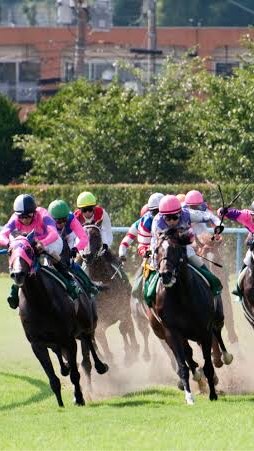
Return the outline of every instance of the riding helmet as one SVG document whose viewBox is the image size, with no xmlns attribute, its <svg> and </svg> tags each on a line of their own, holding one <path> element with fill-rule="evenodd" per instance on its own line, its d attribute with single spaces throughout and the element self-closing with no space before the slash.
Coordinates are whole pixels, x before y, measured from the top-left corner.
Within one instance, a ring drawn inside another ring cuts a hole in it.
<svg viewBox="0 0 254 451">
<path fill-rule="evenodd" d="M 29 194 L 22 194 L 18 196 L 17 196 L 15 200 L 14 201 L 13 208 L 14 212 L 18 215 L 22 215 L 27 214 L 34 213 L 37 207 L 34 198 Z"/>
<path fill-rule="evenodd" d="M 155 192 L 151 195 L 148 200 L 148 209 L 150 210 L 154 210 L 159 208 L 159 204 L 161 199 L 163 198 L 164 194 Z"/>
<path fill-rule="evenodd" d="M 96 204 L 96 199 L 94 195 L 90 192 L 83 192 L 81 193 L 80 193 L 77 199 L 77 207 L 80 208 L 92 206 L 95 206 Z"/>
<path fill-rule="evenodd" d="M 188 205 L 199 205 L 203 203 L 204 201 L 203 196 L 199 191 L 195 190 L 192 190 L 188 192 L 185 197 L 185 204 Z"/>
<path fill-rule="evenodd" d="M 49 214 L 55 219 L 58 219 L 67 217 L 70 211 L 70 209 L 68 205 L 65 201 L 58 199 L 56 199 L 49 204 L 48 209 Z"/>
</svg>

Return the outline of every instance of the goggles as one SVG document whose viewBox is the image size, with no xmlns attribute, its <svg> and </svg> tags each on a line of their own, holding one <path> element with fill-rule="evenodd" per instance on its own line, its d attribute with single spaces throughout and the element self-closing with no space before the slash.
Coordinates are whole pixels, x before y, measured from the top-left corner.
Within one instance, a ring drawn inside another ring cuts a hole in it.
<svg viewBox="0 0 254 451">
<path fill-rule="evenodd" d="M 29 214 L 20 213 L 22 214 L 16 213 L 18 215 L 19 219 L 28 219 L 28 218 L 32 219 L 34 217 L 34 213 L 27 213 Z"/>
<path fill-rule="evenodd" d="M 164 215 L 164 219 L 167 221 L 173 220 L 174 221 L 178 220 L 180 217 L 180 213 L 177 214 L 177 213 L 173 214 L 166 214 Z"/>
<path fill-rule="evenodd" d="M 55 219 L 55 222 L 58 224 L 66 223 L 67 219 L 67 217 L 63 217 L 61 218 Z"/>
<path fill-rule="evenodd" d="M 89 212 L 93 212 L 94 206 L 88 206 L 86 207 L 82 207 L 81 210 L 82 213 Z"/>
</svg>

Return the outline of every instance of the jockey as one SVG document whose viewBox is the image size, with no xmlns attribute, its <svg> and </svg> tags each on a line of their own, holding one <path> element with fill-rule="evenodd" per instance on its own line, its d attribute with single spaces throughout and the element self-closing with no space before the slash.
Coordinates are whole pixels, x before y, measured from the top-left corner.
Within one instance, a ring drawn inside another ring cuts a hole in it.
<svg viewBox="0 0 254 451">
<path fill-rule="evenodd" d="M 254 238 L 254 211 L 251 209 L 245 209 L 241 210 L 230 208 L 219 208 L 217 212 L 219 217 L 224 217 L 231 220 L 235 221 L 245 226 L 249 232 L 247 246 L 253 246 Z M 252 258 L 252 253 L 250 247 L 249 247 L 243 260 L 243 265 L 240 272 L 242 272 L 246 267 L 250 265 Z M 241 298 L 243 294 L 237 282 L 236 288 L 231 292 L 235 295 Z"/>
<path fill-rule="evenodd" d="M 222 287 L 219 279 L 205 266 L 200 258 L 196 255 L 191 243 L 194 239 L 194 235 L 191 226 L 192 223 L 205 223 L 210 221 L 210 213 L 205 211 L 189 210 L 186 208 L 182 208 L 179 199 L 173 195 L 166 195 L 161 200 L 159 204 L 159 212 L 155 217 L 152 224 L 152 235 L 151 246 L 153 263 L 155 268 L 157 268 L 156 253 L 155 251 L 157 247 L 157 240 L 160 234 L 169 230 L 174 230 L 179 232 L 179 235 L 183 234 L 188 236 L 188 240 L 190 244 L 186 245 L 187 256 L 190 263 L 198 269 L 208 280 L 211 286 L 212 291 L 215 297 L 221 293 Z M 223 230 L 215 228 L 215 234 L 220 232 Z"/>
<path fill-rule="evenodd" d="M 126 257 L 128 249 L 132 243 L 136 240 L 138 233 L 138 226 L 140 222 L 142 217 L 148 210 L 148 204 L 146 204 L 141 208 L 140 213 L 140 218 L 131 225 L 128 230 L 126 234 L 122 240 L 119 246 L 119 252 L 118 250 L 119 257 L 122 262 L 126 261 Z"/>
<path fill-rule="evenodd" d="M 201 211 L 206 212 L 209 217 L 210 217 L 206 222 L 200 223 L 193 223 L 192 226 L 195 236 L 201 235 L 203 233 L 207 233 L 207 224 L 209 223 L 216 227 L 216 226 L 220 226 L 221 221 L 220 220 L 217 216 L 213 214 L 211 210 L 208 207 L 207 203 L 204 201 L 203 196 L 199 191 L 195 190 L 191 190 L 186 194 L 185 199 L 184 208 L 186 208 L 190 210 L 197 210 Z"/>
<path fill-rule="evenodd" d="M 159 210 L 159 206 L 160 200 L 165 196 L 161 193 L 153 193 L 148 200 L 148 211 L 141 219 L 138 225 L 138 253 L 144 258 L 149 252 L 151 239 L 151 235 L 152 223 L 154 218 L 157 214 Z"/>
<path fill-rule="evenodd" d="M 113 241 L 113 233 L 112 233 L 110 217 L 104 208 L 96 204 L 96 199 L 94 195 L 90 192 L 83 192 L 78 195 L 77 201 L 77 205 L 78 209 L 74 213 L 75 217 L 78 219 L 82 226 L 92 224 L 96 225 L 100 228 L 103 246 L 103 249 L 107 250 L 111 245 Z"/>
<path fill-rule="evenodd" d="M 66 240 L 70 249 L 70 256 L 74 258 L 79 251 L 84 250 L 87 246 L 89 242 L 88 234 L 74 215 L 65 201 L 58 199 L 50 203 L 48 210 L 49 214 L 54 218 L 59 235 L 64 237 Z"/>
<path fill-rule="evenodd" d="M 47 210 L 41 207 L 37 207 L 35 200 L 30 194 L 20 194 L 14 201 L 13 208 L 14 212 L 7 223 L 3 228 L 0 234 L 0 246 L 8 246 L 11 233 L 18 230 L 21 234 L 27 234 L 33 231 L 36 242 L 36 248 L 38 252 L 45 251 L 53 257 L 55 261 L 54 265 L 60 272 L 64 273 L 60 260 L 60 255 L 63 248 L 63 242 L 57 231 L 55 223 L 52 217 L 48 214 Z M 12 308 L 17 308 L 18 304 L 18 286 L 12 285 L 11 294 L 7 300 Z"/>
<path fill-rule="evenodd" d="M 69 268 L 70 264 L 69 257 L 75 258 L 78 252 L 84 250 L 88 246 L 89 242 L 89 238 L 87 233 L 78 220 L 71 211 L 69 207 L 65 201 L 58 199 L 49 204 L 48 211 L 53 218 L 54 218 L 59 235 L 61 236 L 63 240 L 65 239 L 68 245 L 70 252 L 66 260 L 67 265 Z M 88 276 L 77 263 L 73 263 L 70 268 L 73 272 L 79 276 L 84 283 L 84 287 L 86 292 L 89 296 L 97 293 L 98 289 L 94 288 L 95 284 L 90 279 Z"/>
</svg>

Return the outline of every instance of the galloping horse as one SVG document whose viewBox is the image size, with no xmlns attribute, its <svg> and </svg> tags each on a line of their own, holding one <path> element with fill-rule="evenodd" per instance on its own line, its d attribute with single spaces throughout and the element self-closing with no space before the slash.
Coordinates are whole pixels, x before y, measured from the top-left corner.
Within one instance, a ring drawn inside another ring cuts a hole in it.
<svg viewBox="0 0 254 451">
<path fill-rule="evenodd" d="M 228 282 L 228 276 L 225 270 L 220 268 L 217 266 L 213 266 L 213 271 L 221 281 L 223 286 L 222 299 L 225 319 L 225 327 L 227 331 L 229 343 L 233 344 L 238 343 L 238 337 L 235 329 L 234 322 L 232 305 Z M 208 233 L 204 233 L 197 236 L 195 240 L 195 247 L 197 254 L 201 256 L 209 259 L 217 263 L 221 263 L 223 261 L 223 257 L 221 251 L 223 241 L 221 235 L 219 239 L 215 240 L 211 240 L 211 235 Z"/>
<path fill-rule="evenodd" d="M 210 400 L 217 400 L 217 395 L 215 389 L 215 375 L 211 357 L 212 336 L 214 332 L 220 344 L 223 343 L 219 328 L 215 327 L 216 320 L 213 296 L 209 286 L 193 269 L 189 268 L 187 263 L 186 246 L 181 244 L 181 240 L 176 236 L 172 236 L 165 233 L 160 236 L 158 246 L 156 250 L 160 277 L 156 295 L 156 300 L 151 310 L 150 321 L 152 327 L 156 335 L 165 340 L 174 353 L 178 366 L 178 374 L 183 384 L 186 402 L 191 405 L 194 402 L 189 383 L 189 369 L 186 363 L 190 357 L 186 354 L 186 344 L 187 340 L 195 341 L 201 345 L 203 355 L 205 363 L 203 369 L 209 385 L 210 393 Z"/>
<path fill-rule="evenodd" d="M 96 296 L 98 317 L 98 326 L 96 330 L 96 339 L 100 344 L 107 360 L 112 361 L 114 356 L 110 350 L 106 335 L 106 330 L 112 325 L 120 321 L 119 330 L 123 338 L 125 354 L 125 364 L 131 364 L 139 352 L 139 346 L 137 342 L 130 307 L 131 286 L 127 276 L 121 268 L 118 259 L 114 256 L 110 250 L 104 251 L 102 248 L 102 242 L 100 229 L 95 225 L 84 226 L 89 236 L 89 246 L 88 253 L 83 254 L 83 269 L 88 272 L 91 279 L 95 281 L 101 282 L 107 286 L 107 290 L 101 292 Z"/>
<path fill-rule="evenodd" d="M 76 338 L 81 339 L 83 350 L 87 349 L 86 355 L 89 356 L 89 349 L 94 359 L 96 370 L 101 374 L 107 371 L 108 367 L 100 361 L 95 351 L 92 340 L 96 325 L 97 317 L 93 302 L 81 294 L 78 300 L 71 301 L 62 283 L 51 276 L 49 267 L 40 266 L 36 258 L 33 246 L 29 243 L 29 237 L 19 236 L 10 242 L 9 251 L 9 260 L 10 276 L 19 288 L 19 308 L 21 321 L 27 338 L 31 344 L 32 350 L 40 362 L 49 380 L 51 388 L 55 395 L 59 406 L 63 407 L 61 392 L 61 384 L 59 379 L 56 375 L 49 355 L 48 348 L 52 349 L 57 355 L 63 376 L 70 374 L 70 379 L 74 386 L 74 394 L 75 404 L 84 405 L 85 403 L 79 382 L 80 378 L 76 360 L 77 350 Z M 62 354 L 66 358 L 67 364 L 63 362 Z"/>
</svg>

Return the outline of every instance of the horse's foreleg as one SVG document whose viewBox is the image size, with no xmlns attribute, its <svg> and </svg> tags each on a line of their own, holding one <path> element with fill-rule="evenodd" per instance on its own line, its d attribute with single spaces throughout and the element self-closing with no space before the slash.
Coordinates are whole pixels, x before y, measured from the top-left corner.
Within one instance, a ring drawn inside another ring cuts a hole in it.
<svg viewBox="0 0 254 451">
<path fill-rule="evenodd" d="M 185 400 L 188 405 L 193 405 L 194 401 L 191 391 L 189 381 L 189 369 L 187 365 L 186 365 L 184 348 L 183 343 L 182 337 L 180 337 L 178 333 L 174 330 L 172 335 L 169 330 L 165 328 L 165 339 L 168 345 L 172 350 L 176 359 L 178 367 L 177 373 L 181 379 L 182 383 L 185 393 Z"/>
<path fill-rule="evenodd" d="M 224 284 L 222 281 L 224 287 L 223 290 L 223 294 L 222 298 L 224 311 L 224 315 L 225 327 L 227 331 L 228 337 L 228 339 L 231 344 L 234 343 L 238 343 L 238 337 L 235 328 L 233 315 L 233 311 L 231 302 L 231 298 L 228 286 L 228 283 Z"/>
<path fill-rule="evenodd" d="M 209 385 L 210 392 L 209 396 L 210 400 L 217 400 L 217 395 L 215 389 L 215 374 L 211 358 L 211 352 L 212 336 L 208 336 L 201 343 L 202 351 L 205 362 L 203 369 Z"/>
<path fill-rule="evenodd" d="M 214 331 L 213 332 L 219 345 L 222 352 L 222 359 L 225 364 L 228 365 L 233 361 L 233 355 L 227 352 L 224 342 L 221 335 L 221 329 L 214 329 Z"/>
<path fill-rule="evenodd" d="M 148 319 L 141 317 L 143 318 L 137 318 L 136 316 L 136 322 L 138 329 L 142 335 L 143 339 L 144 346 L 143 355 L 143 359 L 146 361 L 150 361 L 151 357 L 150 351 L 149 348 L 149 340 L 150 328 L 149 324 Z"/>
<path fill-rule="evenodd" d="M 90 349 L 92 356 L 94 360 L 96 370 L 99 374 L 103 374 L 107 372 L 109 368 L 107 364 L 102 362 L 99 358 L 96 352 L 94 344 L 91 336 L 84 336 L 85 341 L 86 340 L 88 348 Z"/>
<path fill-rule="evenodd" d="M 125 362 L 128 363 L 132 363 L 136 358 L 139 352 L 139 346 L 136 338 L 134 326 L 131 314 L 129 311 L 128 313 L 122 321 L 120 319 L 119 330 L 123 338 L 125 351 Z"/>
<path fill-rule="evenodd" d="M 84 405 L 85 403 L 81 389 L 80 384 L 80 375 L 77 366 L 77 345 L 76 340 L 72 337 L 71 337 L 68 342 L 65 349 L 66 349 L 66 353 L 68 362 L 70 367 L 70 377 L 71 381 L 74 386 L 74 402 L 78 405 Z"/>
<path fill-rule="evenodd" d="M 59 407 L 64 407 L 64 406 L 61 395 L 61 384 L 59 379 L 56 375 L 51 361 L 47 347 L 40 343 L 34 342 L 30 344 L 35 355 L 40 362 L 44 370 L 48 377 L 51 388 L 55 395 L 56 396 Z"/>
<path fill-rule="evenodd" d="M 114 359 L 113 357 L 113 353 L 110 351 L 107 338 L 106 336 L 105 329 L 100 326 L 102 325 L 98 324 L 95 333 L 95 337 L 97 341 L 101 345 L 102 351 L 106 360 L 110 363 L 108 364 L 113 364 Z"/>
<path fill-rule="evenodd" d="M 81 344 L 82 360 L 81 364 L 83 368 L 87 379 L 88 387 L 89 391 L 91 391 L 92 390 L 91 375 L 92 366 L 90 358 L 90 350 L 86 340 L 82 337 L 80 340 Z"/>
<path fill-rule="evenodd" d="M 57 346 L 53 347 L 52 346 L 52 350 L 56 355 L 58 359 L 60 366 L 61 370 L 61 374 L 64 376 L 68 376 L 70 372 L 70 369 L 68 364 L 64 362 L 61 349 Z"/>
</svg>

